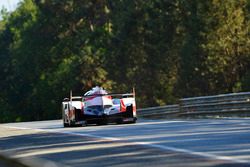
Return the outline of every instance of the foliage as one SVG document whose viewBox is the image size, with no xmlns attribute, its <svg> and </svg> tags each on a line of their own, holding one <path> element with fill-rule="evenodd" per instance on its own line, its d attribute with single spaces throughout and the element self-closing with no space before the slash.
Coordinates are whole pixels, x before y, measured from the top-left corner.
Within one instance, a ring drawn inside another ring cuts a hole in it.
<svg viewBox="0 0 250 167">
<path fill-rule="evenodd" d="M 245 0 L 233 1 L 226 2 L 218 0 L 217 1 L 213 1 L 212 6 L 210 9 L 209 17 L 214 19 L 207 20 L 207 26 L 209 26 L 210 30 L 207 34 L 208 42 L 204 46 L 204 50 L 206 50 L 208 54 L 207 56 L 206 63 L 208 68 L 208 72 L 210 76 L 210 85 L 211 89 L 215 92 L 233 92 L 242 90 L 241 86 L 242 78 L 246 73 L 248 69 L 249 63 L 250 44 L 249 31 L 249 21 L 247 18 L 247 14 L 250 12 L 246 10 L 246 4 L 247 4 Z"/>
<path fill-rule="evenodd" d="M 93 86 L 98 85 L 114 92 L 129 92 L 134 86 L 136 90 L 137 108 L 176 103 L 178 98 L 241 91 L 249 91 L 250 75 L 248 70 L 250 66 L 250 49 L 249 20 L 250 0 L 229 1 L 215 0 L 203 2 L 196 0 L 191 1 L 179 0 L 166 1 L 162 0 L 135 1 L 123 0 L 112 1 L 106 0 L 81 1 L 75 0 L 62 1 L 54 0 L 23 0 L 14 12 L 8 13 L 5 8 L 1 10 L 0 33 L 0 90 L 0 122 L 40 120 L 60 118 L 61 100 L 68 95 L 71 89 L 75 95 L 81 95 Z"/>
</svg>

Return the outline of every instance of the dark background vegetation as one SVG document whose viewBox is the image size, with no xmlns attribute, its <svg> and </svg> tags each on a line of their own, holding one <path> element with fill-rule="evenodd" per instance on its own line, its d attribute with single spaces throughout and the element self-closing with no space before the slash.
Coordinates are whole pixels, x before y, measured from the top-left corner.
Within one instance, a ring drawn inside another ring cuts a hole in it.
<svg viewBox="0 0 250 167">
<path fill-rule="evenodd" d="M 73 95 L 82 95 L 93 86 L 99 85 L 113 92 L 130 92 L 135 87 L 138 108 L 176 103 L 179 98 L 210 95 L 224 93 L 246 91 L 250 91 L 250 0 L 210 0 L 206 1 L 194 0 L 190 1 L 184 0 L 23 0 L 14 12 L 10 13 L 3 9 L 1 10 L 0 33 L 0 122 L 23 121 L 51 119 L 61 118 L 61 102 L 64 97 L 69 97 L 69 91 L 73 89 Z"/>
</svg>

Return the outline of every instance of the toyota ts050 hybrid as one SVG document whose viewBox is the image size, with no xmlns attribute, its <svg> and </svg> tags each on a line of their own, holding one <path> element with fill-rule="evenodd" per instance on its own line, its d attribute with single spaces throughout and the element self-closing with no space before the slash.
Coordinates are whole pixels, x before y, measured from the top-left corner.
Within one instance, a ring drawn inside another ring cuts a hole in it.
<svg viewBox="0 0 250 167">
<path fill-rule="evenodd" d="M 65 98 L 62 103 L 62 115 L 63 123 L 64 127 L 67 127 L 77 125 L 98 124 L 98 125 L 110 123 L 112 122 L 120 124 L 123 123 L 135 123 L 137 119 L 136 117 L 136 113 L 135 92 L 131 93 L 121 94 L 115 94 L 109 93 L 101 87 L 95 87 L 89 91 L 84 94 L 84 96 L 72 96 L 72 92 L 69 99 Z"/>
</svg>

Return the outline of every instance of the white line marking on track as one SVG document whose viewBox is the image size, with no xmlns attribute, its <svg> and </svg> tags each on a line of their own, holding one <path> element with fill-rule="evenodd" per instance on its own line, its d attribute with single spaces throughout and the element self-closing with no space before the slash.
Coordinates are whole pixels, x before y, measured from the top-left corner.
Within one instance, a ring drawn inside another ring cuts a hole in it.
<svg viewBox="0 0 250 167">
<path fill-rule="evenodd" d="M 197 156 L 208 158 L 214 160 L 222 160 L 229 161 L 235 163 L 241 163 L 250 164 L 250 162 L 246 160 L 242 160 L 234 158 L 228 156 L 224 156 L 216 155 L 208 153 L 198 152 L 190 150 L 177 148 L 173 147 L 163 146 L 164 145 L 155 144 L 151 142 L 136 142 L 132 141 L 124 140 L 120 138 L 110 137 L 96 135 L 88 134 L 83 134 L 75 132 L 63 132 L 55 130 L 47 129 L 32 128 L 22 127 L 18 127 L 6 125 L 3 125 L 3 127 L 16 129 L 25 130 L 34 130 L 40 132 L 47 132 L 64 134 L 71 135 L 79 136 L 84 137 L 88 137 L 102 139 L 110 141 L 116 141 L 125 142 L 129 142 L 130 144 L 146 146 L 153 148 L 157 148 L 163 150 L 177 152 L 184 153 Z"/>
</svg>

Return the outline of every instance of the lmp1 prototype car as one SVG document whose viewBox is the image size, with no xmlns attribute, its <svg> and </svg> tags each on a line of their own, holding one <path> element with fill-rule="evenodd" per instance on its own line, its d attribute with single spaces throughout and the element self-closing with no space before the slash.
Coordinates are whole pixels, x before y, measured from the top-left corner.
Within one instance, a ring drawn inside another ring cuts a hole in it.
<svg viewBox="0 0 250 167">
<path fill-rule="evenodd" d="M 70 95 L 70 99 L 66 98 L 64 100 L 62 103 L 62 113 L 63 123 L 64 127 L 67 127 L 77 125 L 97 124 L 100 125 L 114 122 L 119 124 L 124 123 L 135 123 L 137 119 L 136 112 L 135 93 L 115 94 L 107 93 L 107 91 L 100 87 L 95 87 L 89 91 L 84 94 L 84 96 L 74 96 Z"/>
</svg>

